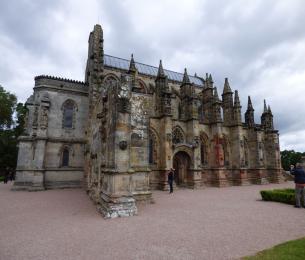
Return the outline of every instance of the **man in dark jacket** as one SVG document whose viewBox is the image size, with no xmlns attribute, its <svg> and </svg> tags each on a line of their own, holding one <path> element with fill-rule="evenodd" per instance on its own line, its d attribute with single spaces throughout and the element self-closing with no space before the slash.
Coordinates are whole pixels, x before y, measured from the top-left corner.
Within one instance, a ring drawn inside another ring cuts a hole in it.
<svg viewBox="0 0 305 260">
<path fill-rule="evenodd" d="M 170 193 L 173 193 L 173 188 L 174 174 L 174 170 L 172 167 L 168 173 L 168 182 L 170 189 Z"/>
<path fill-rule="evenodd" d="M 293 176 L 294 174 L 295 186 L 295 193 L 296 203 L 295 207 L 298 208 L 302 207 L 301 206 L 301 198 L 303 195 L 303 201 L 305 204 L 305 194 L 304 190 L 305 184 L 305 172 L 303 168 L 300 164 L 301 163 L 297 163 L 295 169 L 293 165 L 291 165 L 291 170 L 290 172 Z M 302 206 L 305 207 L 305 205 Z"/>
</svg>

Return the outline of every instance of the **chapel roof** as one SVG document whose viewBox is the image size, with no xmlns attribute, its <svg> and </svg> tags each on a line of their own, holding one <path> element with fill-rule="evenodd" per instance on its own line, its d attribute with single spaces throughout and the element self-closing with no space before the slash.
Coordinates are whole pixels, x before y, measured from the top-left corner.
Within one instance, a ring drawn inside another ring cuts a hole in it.
<svg viewBox="0 0 305 260">
<path fill-rule="evenodd" d="M 104 57 L 104 65 L 110 67 L 124 70 L 128 71 L 129 70 L 130 60 L 120 58 L 105 54 Z M 147 75 L 156 77 L 158 72 L 158 67 L 152 66 L 137 62 L 135 62 L 136 67 L 139 73 Z M 164 69 L 164 72 L 168 79 L 173 81 L 182 82 L 183 80 L 183 73 L 176 72 Z M 193 76 L 189 76 L 190 81 L 196 85 L 204 87 L 203 86 L 204 82 L 201 78 Z"/>
</svg>

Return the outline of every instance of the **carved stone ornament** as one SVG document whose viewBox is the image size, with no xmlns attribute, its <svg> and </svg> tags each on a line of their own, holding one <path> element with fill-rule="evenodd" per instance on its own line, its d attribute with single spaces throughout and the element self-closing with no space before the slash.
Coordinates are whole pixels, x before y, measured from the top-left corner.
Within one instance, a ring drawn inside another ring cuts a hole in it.
<svg viewBox="0 0 305 260">
<path fill-rule="evenodd" d="M 200 139 L 199 136 L 194 136 L 193 143 L 193 147 L 195 148 L 199 146 Z"/>
<path fill-rule="evenodd" d="M 46 107 L 42 107 L 41 112 L 40 119 L 40 123 L 41 129 L 46 129 L 48 125 L 48 111 Z"/>
<path fill-rule="evenodd" d="M 119 144 L 119 146 L 121 150 L 125 150 L 127 147 L 127 141 L 120 141 Z"/>
<path fill-rule="evenodd" d="M 171 133 L 167 133 L 166 136 L 167 141 L 170 142 L 172 141 L 172 134 Z"/>
<path fill-rule="evenodd" d="M 119 98 L 130 99 L 131 91 L 131 82 L 132 80 L 130 76 L 126 75 L 122 75 L 121 83 L 118 90 L 118 96 Z"/>
<path fill-rule="evenodd" d="M 34 110 L 33 121 L 32 126 L 33 124 L 33 128 L 37 128 L 38 124 L 38 106 L 35 106 Z"/>
</svg>

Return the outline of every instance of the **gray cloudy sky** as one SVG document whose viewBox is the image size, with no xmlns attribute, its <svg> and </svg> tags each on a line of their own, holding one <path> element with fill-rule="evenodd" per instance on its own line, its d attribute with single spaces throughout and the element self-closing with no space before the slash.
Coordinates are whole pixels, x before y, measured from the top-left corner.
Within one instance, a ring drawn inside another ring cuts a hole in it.
<svg viewBox="0 0 305 260">
<path fill-rule="evenodd" d="M 248 95 L 250 95 L 255 109 L 256 121 L 259 122 L 262 111 L 264 97 L 271 106 L 274 115 L 275 127 L 280 130 L 281 149 L 293 149 L 305 152 L 305 1 L 301 0 L 205 0 L 157 0 L 151 1 L 125 0 L 0 0 L 0 84 L 17 95 L 20 101 L 24 101 L 31 94 L 34 83 L 33 76 L 45 74 L 83 80 L 86 61 L 88 36 L 95 23 L 100 23 L 104 31 L 105 53 L 128 59 L 133 52 L 137 61 L 156 66 L 161 58 L 165 68 L 182 72 L 184 67 L 188 68 L 189 73 L 203 76 L 207 72 L 212 73 L 215 83 L 222 93 L 224 78 L 228 77 L 232 88 L 239 90 L 244 112 Z"/>
</svg>

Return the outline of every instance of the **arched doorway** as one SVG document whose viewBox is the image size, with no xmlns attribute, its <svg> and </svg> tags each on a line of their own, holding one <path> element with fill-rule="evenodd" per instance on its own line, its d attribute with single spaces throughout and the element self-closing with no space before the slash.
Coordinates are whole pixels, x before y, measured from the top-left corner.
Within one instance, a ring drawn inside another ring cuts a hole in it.
<svg viewBox="0 0 305 260">
<path fill-rule="evenodd" d="M 191 160 L 189 156 L 186 152 L 180 151 L 176 153 L 173 158 L 173 167 L 175 170 L 174 179 L 177 186 L 187 186 L 187 183 L 191 182 L 190 177 L 191 177 L 189 173 L 190 164 Z"/>
</svg>

